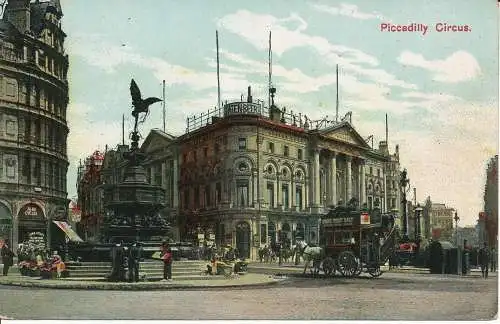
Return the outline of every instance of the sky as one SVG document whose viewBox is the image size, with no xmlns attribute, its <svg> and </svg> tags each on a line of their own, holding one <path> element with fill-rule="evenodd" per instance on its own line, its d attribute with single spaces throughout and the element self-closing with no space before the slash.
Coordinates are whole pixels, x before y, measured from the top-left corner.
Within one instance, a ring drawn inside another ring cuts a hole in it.
<svg viewBox="0 0 500 324">
<path fill-rule="evenodd" d="M 70 63 L 68 121 L 70 128 L 68 146 L 70 165 L 68 173 L 69 198 L 76 196 L 77 163 L 97 149 L 113 148 L 122 141 L 121 120 L 124 113 L 127 138 L 132 126 L 129 86 L 131 77 L 136 80 L 144 96 L 162 97 L 162 80 L 166 82 L 167 132 L 180 136 L 185 131 L 187 117 L 207 111 L 217 105 L 217 88 L 215 32 L 219 33 L 221 101 L 238 99 L 251 85 L 254 99 L 267 99 L 269 31 L 272 31 L 273 85 L 277 88 L 276 103 L 314 119 L 335 116 L 336 88 L 336 65 L 339 64 L 339 115 L 352 111 L 352 125 L 365 138 L 373 134 L 376 143 L 385 139 L 385 114 L 388 113 L 389 143 L 391 151 L 399 144 L 401 167 L 407 168 L 411 186 L 416 188 L 418 201 L 423 202 L 429 195 L 433 201 L 456 209 L 463 225 L 475 224 L 478 212 L 482 210 L 486 164 L 498 151 L 498 33 L 496 1 L 488 0 L 472 2 L 465 0 L 422 1 L 400 0 L 373 1 L 257 0 L 248 1 L 158 0 L 60 0 L 64 14 L 62 24 L 67 36 L 65 44 Z M 151 128 L 162 128 L 162 103 L 151 106 L 148 120 L 140 128 L 144 138 Z M 383 24 L 417 27 L 417 31 L 386 31 Z M 455 26 L 456 31 L 437 31 L 445 26 Z"/>
</svg>

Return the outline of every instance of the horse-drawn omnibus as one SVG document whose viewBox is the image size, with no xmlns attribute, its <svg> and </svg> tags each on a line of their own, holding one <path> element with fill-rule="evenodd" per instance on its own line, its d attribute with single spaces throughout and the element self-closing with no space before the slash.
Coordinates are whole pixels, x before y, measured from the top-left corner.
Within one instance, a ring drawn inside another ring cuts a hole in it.
<svg viewBox="0 0 500 324">
<path fill-rule="evenodd" d="M 375 277 L 382 275 L 381 265 L 384 265 L 395 249 L 397 237 L 397 231 L 389 215 L 382 215 L 379 209 L 359 209 L 354 205 L 349 206 L 339 206 L 333 209 L 326 215 L 321 218 L 320 237 L 320 246 L 322 258 L 320 264 L 326 275 L 333 275 L 337 272 L 346 277 L 358 276 L 364 271 Z M 315 268 L 319 267 L 318 263 Z"/>
</svg>

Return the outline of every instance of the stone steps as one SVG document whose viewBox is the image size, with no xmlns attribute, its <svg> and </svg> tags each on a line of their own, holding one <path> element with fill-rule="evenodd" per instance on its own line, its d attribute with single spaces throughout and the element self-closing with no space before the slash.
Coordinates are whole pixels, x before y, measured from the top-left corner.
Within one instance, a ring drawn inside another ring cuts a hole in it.
<svg viewBox="0 0 500 324">
<path fill-rule="evenodd" d="M 86 280 L 90 280 L 101 279 L 105 277 L 110 273 L 112 268 L 110 262 L 83 262 L 79 263 L 71 263 L 66 266 L 69 273 L 71 280 L 78 280 L 78 278 L 83 278 Z M 210 279 L 202 274 L 205 269 L 209 261 L 174 261 L 172 268 L 172 277 L 182 280 Z M 140 272 L 145 273 L 147 280 L 163 279 L 163 263 L 160 261 L 146 261 L 140 263 Z"/>
</svg>

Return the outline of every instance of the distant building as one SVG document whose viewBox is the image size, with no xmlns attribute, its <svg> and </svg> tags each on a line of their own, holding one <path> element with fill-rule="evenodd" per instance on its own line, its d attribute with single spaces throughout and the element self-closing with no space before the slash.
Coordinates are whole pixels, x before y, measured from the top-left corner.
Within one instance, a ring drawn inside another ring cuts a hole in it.
<svg viewBox="0 0 500 324">
<path fill-rule="evenodd" d="M 27 239 L 30 232 L 42 233 L 50 248 L 64 243 L 64 233 L 51 221 L 67 219 L 69 202 L 67 198 L 66 177 L 68 165 L 67 144 L 68 126 L 66 120 L 66 112 L 68 101 L 68 83 L 67 79 L 68 59 L 63 46 L 66 35 L 61 28 L 61 19 L 63 15 L 59 1 L 53 0 L 43 2 L 24 0 L 8 0 L 3 17 L 0 21 L 0 238 L 10 238 L 14 246 Z"/>
<path fill-rule="evenodd" d="M 445 204 L 439 203 L 432 203 L 426 204 L 424 208 L 424 213 L 428 219 L 429 223 L 430 237 L 434 239 L 444 240 L 451 241 L 453 237 L 453 231 L 454 227 L 453 225 L 455 212 L 454 208 L 447 207 Z M 430 202 L 430 198 L 428 201 Z"/>
<path fill-rule="evenodd" d="M 475 226 L 469 226 L 465 227 L 459 227 L 458 230 L 458 241 L 460 246 L 462 246 L 465 239 L 466 241 L 467 239 L 467 245 L 474 247 L 480 247 L 481 245 L 478 235 L 477 230 Z M 455 237 L 455 232 L 453 232 L 453 236 L 452 241 L 454 243 L 456 238 Z"/>
<path fill-rule="evenodd" d="M 487 166 L 486 173 L 486 179 L 484 195 L 484 214 L 480 217 L 480 221 L 484 223 L 483 225 L 484 231 L 481 236 L 483 237 L 484 241 L 488 243 L 491 247 L 497 246 L 498 236 L 498 154 L 495 157 L 491 158 Z"/>
<path fill-rule="evenodd" d="M 85 240 L 92 241 L 98 241 L 99 237 L 99 231 L 103 218 L 103 198 L 102 177 L 101 173 L 103 166 L 104 154 L 96 150 L 93 154 L 85 159 L 84 164 L 79 166 L 77 182 L 78 200 L 77 204 L 80 210 L 80 220 L 77 229 Z"/>
</svg>

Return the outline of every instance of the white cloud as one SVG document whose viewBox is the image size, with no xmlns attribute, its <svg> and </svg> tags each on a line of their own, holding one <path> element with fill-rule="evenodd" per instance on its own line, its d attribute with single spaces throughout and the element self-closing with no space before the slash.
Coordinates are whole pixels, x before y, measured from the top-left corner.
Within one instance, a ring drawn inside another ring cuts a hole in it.
<svg viewBox="0 0 500 324">
<path fill-rule="evenodd" d="M 488 159 L 498 153 L 498 114 L 496 102 L 467 102 L 459 99 L 439 103 L 441 109 L 434 109 L 434 114 L 426 120 L 415 120 L 415 126 L 421 128 L 417 130 L 408 130 L 390 121 L 393 114 L 389 114 L 389 141 L 392 152 L 396 144 L 400 145 L 401 166 L 407 168 L 412 187 L 417 187 L 417 200 L 422 201 L 429 195 L 434 202 L 441 202 L 457 209 L 463 223 L 474 224 L 477 217 L 478 212 L 482 210 L 482 195 L 485 181 L 484 172 L 485 166 Z M 378 121 L 355 120 L 357 129 L 364 131 L 368 130 L 375 134 L 376 140 L 382 140 L 385 135 L 384 119 L 382 115 Z"/>
<path fill-rule="evenodd" d="M 375 12 L 371 13 L 365 13 L 360 11 L 356 5 L 349 4 L 343 3 L 338 7 L 334 7 L 326 5 L 320 4 L 315 4 L 311 3 L 310 6 L 316 10 L 324 12 L 333 15 L 337 16 L 339 15 L 363 20 L 374 19 L 385 20 L 383 16 L 379 13 Z"/>
<path fill-rule="evenodd" d="M 426 60 L 422 54 L 414 53 L 410 51 L 403 51 L 398 58 L 398 61 L 402 64 L 408 66 L 420 67 L 433 73 L 433 80 L 446 83 L 454 83 L 472 80 L 481 74 L 481 69 L 476 59 L 469 53 L 465 51 L 459 51 L 455 52 L 443 60 Z"/>
<path fill-rule="evenodd" d="M 399 80 L 394 76 L 383 70 L 375 67 L 379 66 L 379 62 L 377 58 L 357 49 L 342 45 L 332 44 L 324 37 L 308 35 L 304 32 L 305 28 L 302 18 L 294 14 L 282 19 L 270 15 L 262 14 L 258 14 L 245 10 L 240 10 L 235 13 L 224 16 L 217 22 L 218 26 L 227 30 L 241 37 L 259 50 L 267 50 L 269 45 L 267 36 L 272 29 L 272 53 L 280 56 L 285 52 L 294 48 L 301 47 L 309 48 L 317 52 L 323 61 L 331 66 L 334 73 L 334 66 L 338 63 L 342 70 L 367 78 L 374 82 L 390 86 L 395 86 L 410 89 L 417 89 L 416 85 Z M 294 20 L 301 24 L 301 28 L 293 29 L 288 28 L 287 23 Z"/>
</svg>

